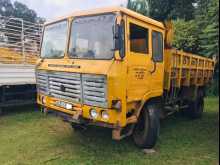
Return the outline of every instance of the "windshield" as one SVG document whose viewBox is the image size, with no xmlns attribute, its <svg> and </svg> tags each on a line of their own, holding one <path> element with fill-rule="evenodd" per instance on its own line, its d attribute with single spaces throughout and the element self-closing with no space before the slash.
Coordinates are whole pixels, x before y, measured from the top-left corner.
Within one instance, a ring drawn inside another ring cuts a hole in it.
<svg viewBox="0 0 220 165">
<path fill-rule="evenodd" d="M 67 21 L 63 21 L 61 22 L 49 25 L 45 27 L 43 40 L 41 52 L 41 57 L 44 58 L 60 58 L 64 56 L 65 46 L 66 48 L 67 32 Z"/>
<path fill-rule="evenodd" d="M 103 15 L 86 17 L 82 17 L 76 18 L 73 20 L 71 32 L 71 37 L 69 53 L 73 58 L 90 59 L 112 59 L 113 57 L 113 49 L 114 45 L 113 34 L 113 26 L 115 22 L 115 15 L 113 14 L 109 14 L 107 15 Z"/>
</svg>

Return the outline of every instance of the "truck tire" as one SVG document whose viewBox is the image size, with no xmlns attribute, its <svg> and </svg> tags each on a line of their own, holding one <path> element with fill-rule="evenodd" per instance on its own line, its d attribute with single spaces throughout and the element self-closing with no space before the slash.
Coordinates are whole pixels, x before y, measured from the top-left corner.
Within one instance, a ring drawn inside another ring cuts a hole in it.
<svg viewBox="0 0 220 165">
<path fill-rule="evenodd" d="M 136 145 L 141 148 L 152 149 L 155 145 L 157 141 L 159 135 L 160 125 L 160 121 L 159 117 L 160 111 L 159 105 L 158 107 L 157 104 L 150 104 L 146 106 L 145 106 L 142 111 L 139 117 L 138 123 L 136 125 L 133 134 L 133 138 Z"/>
<path fill-rule="evenodd" d="M 189 103 L 189 115 L 192 119 L 196 119 L 201 118 L 204 110 L 204 97 L 200 95 L 196 100 Z"/>
</svg>

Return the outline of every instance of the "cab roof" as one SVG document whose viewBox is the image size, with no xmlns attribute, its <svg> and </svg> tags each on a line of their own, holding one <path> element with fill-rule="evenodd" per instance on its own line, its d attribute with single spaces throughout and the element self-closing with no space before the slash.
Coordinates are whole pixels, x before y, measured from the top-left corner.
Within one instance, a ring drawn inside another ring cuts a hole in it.
<svg viewBox="0 0 220 165">
<path fill-rule="evenodd" d="M 83 11 L 75 12 L 66 16 L 60 17 L 54 20 L 48 22 L 47 21 L 45 25 L 51 24 L 62 20 L 65 19 L 73 17 L 82 16 L 94 15 L 99 14 L 107 13 L 120 12 L 125 14 L 129 16 L 140 20 L 147 23 L 159 27 L 157 28 L 165 29 L 165 28 L 164 24 L 160 22 L 145 16 L 133 11 L 123 7 L 108 7 L 106 8 L 101 8 L 89 10 Z"/>
</svg>

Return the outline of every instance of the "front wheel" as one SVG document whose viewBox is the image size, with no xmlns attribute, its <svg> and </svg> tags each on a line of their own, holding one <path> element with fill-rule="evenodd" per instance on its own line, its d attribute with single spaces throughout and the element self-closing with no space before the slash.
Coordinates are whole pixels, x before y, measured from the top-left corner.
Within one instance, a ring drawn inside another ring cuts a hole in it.
<svg viewBox="0 0 220 165">
<path fill-rule="evenodd" d="M 146 106 L 145 106 L 142 111 L 139 117 L 138 123 L 136 125 L 133 134 L 133 138 L 136 145 L 141 148 L 145 148 L 150 149 L 154 147 L 157 141 L 159 135 L 160 125 L 160 118 L 159 120 L 160 108 L 155 104 L 150 104 Z"/>
</svg>

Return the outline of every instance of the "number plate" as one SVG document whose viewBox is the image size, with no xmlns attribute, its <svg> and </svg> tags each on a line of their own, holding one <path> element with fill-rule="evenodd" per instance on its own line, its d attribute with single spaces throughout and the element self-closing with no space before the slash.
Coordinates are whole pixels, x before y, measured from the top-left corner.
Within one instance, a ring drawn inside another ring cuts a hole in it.
<svg viewBox="0 0 220 165">
<path fill-rule="evenodd" d="M 65 108 L 66 110 L 67 103 L 60 101 L 56 101 L 55 104 L 55 106 L 62 107 L 60 108 Z"/>
</svg>

